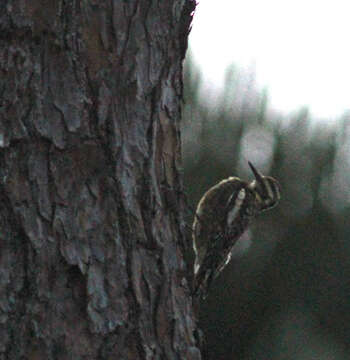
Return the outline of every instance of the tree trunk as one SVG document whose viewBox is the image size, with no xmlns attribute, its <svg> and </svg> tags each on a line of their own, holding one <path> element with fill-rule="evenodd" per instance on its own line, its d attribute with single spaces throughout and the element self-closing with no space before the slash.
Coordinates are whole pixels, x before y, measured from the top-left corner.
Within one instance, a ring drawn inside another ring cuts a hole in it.
<svg viewBox="0 0 350 360">
<path fill-rule="evenodd" d="M 185 245 L 183 212 L 179 121 L 182 96 L 182 62 L 186 50 L 188 32 L 195 3 L 191 0 L 157 1 L 153 0 L 129 1 L 5 0 L 0 3 L 0 313 L 0 359 L 201 359 L 193 334 L 195 326 L 187 277 L 188 271 L 183 259 Z"/>
</svg>

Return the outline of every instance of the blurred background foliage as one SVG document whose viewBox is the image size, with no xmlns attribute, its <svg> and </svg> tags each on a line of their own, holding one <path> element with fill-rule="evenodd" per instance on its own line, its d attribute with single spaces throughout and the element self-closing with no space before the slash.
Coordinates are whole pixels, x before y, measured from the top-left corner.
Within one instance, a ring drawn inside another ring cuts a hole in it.
<svg viewBox="0 0 350 360">
<path fill-rule="evenodd" d="M 278 179 L 282 188 L 282 198 L 278 207 L 259 216 L 237 244 L 234 258 L 214 284 L 208 297 L 201 305 L 199 319 L 205 338 L 203 358 L 217 360 L 240 359 L 279 359 L 302 360 L 306 359 L 331 360 L 350 359 L 350 194 L 350 114 L 345 114 L 338 121 L 322 122 L 310 118 L 306 108 L 284 117 L 268 108 L 268 92 L 256 90 L 253 73 L 243 73 L 233 67 L 227 71 L 225 90 L 219 95 L 210 92 L 201 81 L 201 77 L 188 56 L 185 66 L 185 100 L 182 131 L 184 168 L 184 183 L 189 204 L 194 209 L 203 193 L 220 180 L 229 176 L 238 176 L 247 180 L 253 179 L 247 164 L 248 159 L 262 172 Z M 187 222 L 192 224 L 193 214 L 189 212 Z"/>
</svg>

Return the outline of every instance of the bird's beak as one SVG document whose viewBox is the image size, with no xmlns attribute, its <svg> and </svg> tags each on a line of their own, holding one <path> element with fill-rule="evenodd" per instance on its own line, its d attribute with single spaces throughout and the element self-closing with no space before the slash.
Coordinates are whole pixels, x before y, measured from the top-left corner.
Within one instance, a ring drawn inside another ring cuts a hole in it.
<svg viewBox="0 0 350 360">
<path fill-rule="evenodd" d="M 249 165 L 258 183 L 263 184 L 263 177 L 259 172 L 252 164 L 251 162 L 248 162 Z"/>
</svg>

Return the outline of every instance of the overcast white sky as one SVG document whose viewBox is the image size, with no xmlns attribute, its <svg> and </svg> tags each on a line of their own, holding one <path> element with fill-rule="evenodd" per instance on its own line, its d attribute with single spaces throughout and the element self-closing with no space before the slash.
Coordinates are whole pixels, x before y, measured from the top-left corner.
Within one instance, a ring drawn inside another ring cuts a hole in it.
<svg viewBox="0 0 350 360">
<path fill-rule="evenodd" d="M 205 81 L 218 86 L 222 83 L 225 68 L 232 63 L 246 69 L 255 66 L 258 84 L 262 87 L 267 86 L 270 96 L 270 103 L 274 108 L 288 112 L 308 104 L 313 115 L 320 117 L 336 117 L 350 107 L 350 0 L 216 0 L 199 0 L 194 17 L 193 26 L 190 36 L 190 45 L 195 63 L 201 67 Z"/>
</svg>

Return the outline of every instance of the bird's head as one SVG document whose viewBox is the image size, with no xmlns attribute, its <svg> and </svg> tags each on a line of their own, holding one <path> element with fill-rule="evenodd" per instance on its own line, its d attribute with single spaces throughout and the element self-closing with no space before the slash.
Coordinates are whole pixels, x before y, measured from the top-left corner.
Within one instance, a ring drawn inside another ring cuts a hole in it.
<svg viewBox="0 0 350 360">
<path fill-rule="evenodd" d="M 273 178 L 269 176 L 264 176 L 249 162 L 248 162 L 251 169 L 255 177 L 255 179 L 248 186 L 255 192 L 260 211 L 264 211 L 265 210 L 270 209 L 277 205 L 280 199 L 280 186 L 278 182 Z"/>
</svg>

